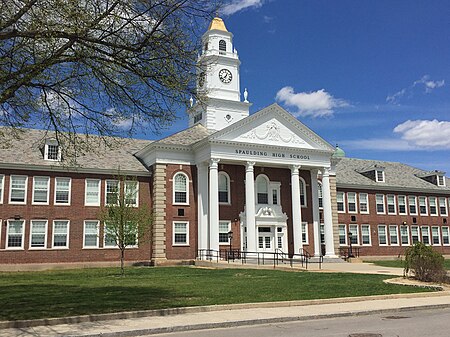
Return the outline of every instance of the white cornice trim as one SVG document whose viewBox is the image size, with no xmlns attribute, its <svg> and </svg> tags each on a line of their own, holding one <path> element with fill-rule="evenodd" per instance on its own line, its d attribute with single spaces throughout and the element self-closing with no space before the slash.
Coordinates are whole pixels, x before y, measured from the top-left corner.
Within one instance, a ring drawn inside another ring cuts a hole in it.
<svg viewBox="0 0 450 337">
<path fill-rule="evenodd" d="M 416 188 L 406 187 L 390 186 L 386 186 L 385 183 L 380 183 L 380 186 L 367 185 L 349 184 L 345 184 L 337 182 L 336 187 L 339 188 L 351 189 L 362 190 L 382 191 L 397 192 L 413 192 L 429 194 L 446 194 L 450 197 L 450 189 L 440 190 L 432 189 Z"/>
</svg>

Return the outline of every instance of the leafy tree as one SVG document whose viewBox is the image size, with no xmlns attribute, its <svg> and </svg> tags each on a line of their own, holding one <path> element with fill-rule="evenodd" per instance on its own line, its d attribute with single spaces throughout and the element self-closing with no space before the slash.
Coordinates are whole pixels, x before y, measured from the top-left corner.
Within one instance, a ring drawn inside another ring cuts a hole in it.
<svg viewBox="0 0 450 337">
<path fill-rule="evenodd" d="M 430 246 L 428 246 L 418 241 L 416 244 L 406 249 L 405 258 L 405 265 L 404 272 L 406 276 L 411 271 L 417 280 L 428 282 L 443 282 L 446 278 L 446 271 L 444 265 L 444 257 Z"/>
<path fill-rule="evenodd" d="M 100 211 L 99 218 L 101 222 L 105 224 L 105 242 L 112 244 L 118 247 L 120 251 L 120 257 L 121 275 L 124 275 L 124 271 L 125 251 L 127 247 L 134 246 L 150 240 L 153 220 L 152 211 L 145 205 L 136 205 L 137 200 L 138 182 L 136 179 L 131 179 L 124 175 L 119 174 L 116 181 L 117 183 L 111 192 L 107 197 L 107 205 Z"/>
<path fill-rule="evenodd" d="M 142 129 L 156 131 L 174 121 L 176 107 L 189 101 L 190 96 L 195 96 L 195 69 L 200 40 L 197 33 L 205 27 L 205 20 L 209 20 L 214 10 L 209 0 L 3 0 L 0 4 L 0 125 L 13 127 L 2 132 L 21 136 L 17 128 L 38 126 L 55 131 L 59 141 L 65 143 L 65 151 L 85 149 L 89 151 L 89 144 L 80 134 L 118 135 L 129 134 Z"/>
</svg>

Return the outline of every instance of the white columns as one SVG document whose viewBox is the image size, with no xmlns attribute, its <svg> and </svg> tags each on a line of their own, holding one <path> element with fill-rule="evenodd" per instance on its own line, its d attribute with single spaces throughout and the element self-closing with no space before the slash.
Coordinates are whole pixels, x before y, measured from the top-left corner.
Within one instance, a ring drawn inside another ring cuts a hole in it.
<svg viewBox="0 0 450 337">
<path fill-rule="evenodd" d="M 292 220 L 293 228 L 294 250 L 294 254 L 299 254 L 303 248 L 302 237 L 302 222 L 301 211 L 300 192 L 299 171 L 300 165 L 291 165 L 291 179 L 292 201 Z"/>
<path fill-rule="evenodd" d="M 333 226 L 332 215 L 331 192 L 330 185 L 329 172 L 329 168 L 324 168 L 323 172 L 322 183 L 323 205 L 324 219 L 325 239 L 326 257 L 336 257 L 334 249 Z"/>
<path fill-rule="evenodd" d="M 209 205 L 208 200 L 208 164 L 204 162 L 197 165 L 198 179 L 198 189 L 197 193 L 198 203 L 198 249 L 208 249 L 209 244 L 208 239 L 208 209 Z"/>
<path fill-rule="evenodd" d="M 318 170 L 313 168 L 310 172 L 311 176 L 311 189 L 312 205 L 313 225 L 314 247 L 314 256 L 321 256 L 320 227 L 319 223 L 320 219 L 319 215 L 318 190 L 318 180 L 317 178 Z"/>
<path fill-rule="evenodd" d="M 256 252 L 256 235 L 255 212 L 255 201 L 254 178 L 254 168 L 255 162 L 247 162 L 246 166 L 245 187 L 245 196 L 246 224 L 247 236 L 247 251 Z"/>
<path fill-rule="evenodd" d="M 209 171 L 209 249 L 219 251 L 219 214 L 218 191 L 218 163 L 221 159 L 213 158 L 210 160 Z"/>
</svg>

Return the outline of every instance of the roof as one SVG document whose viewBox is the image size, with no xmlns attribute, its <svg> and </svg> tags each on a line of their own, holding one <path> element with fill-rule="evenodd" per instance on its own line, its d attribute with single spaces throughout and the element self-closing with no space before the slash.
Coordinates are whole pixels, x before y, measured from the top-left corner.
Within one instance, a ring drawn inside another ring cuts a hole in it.
<svg viewBox="0 0 450 337">
<path fill-rule="evenodd" d="M 221 18 L 217 17 L 214 17 L 209 26 L 208 30 L 217 30 L 224 31 L 228 32 L 225 25 L 223 20 Z"/>
<path fill-rule="evenodd" d="M 184 130 L 152 143 L 152 145 L 161 144 L 179 145 L 188 146 L 192 145 L 214 133 L 216 131 L 210 131 L 201 124 L 197 124 Z"/>
<path fill-rule="evenodd" d="M 353 186 L 359 185 L 363 188 L 367 188 L 385 190 L 383 189 L 398 190 L 424 190 L 433 191 L 450 192 L 450 179 L 446 178 L 446 186 L 437 186 L 417 176 L 427 171 L 425 171 L 402 163 L 373 160 L 369 160 L 350 158 L 340 158 L 336 160 L 336 180 L 338 187 Z M 385 177 L 385 182 L 377 182 L 358 172 L 363 172 L 368 167 L 384 167 Z"/>
<path fill-rule="evenodd" d="M 67 162 L 59 162 L 44 160 L 42 150 L 45 139 L 54 137 L 54 133 L 43 130 L 31 129 L 21 129 L 25 132 L 20 133 L 20 139 L 11 139 L 6 147 L 0 148 L 0 167 L 25 166 L 28 168 L 37 167 L 48 167 L 54 169 L 63 169 L 71 171 L 83 170 L 104 171 L 117 171 L 119 168 L 123 171 L 131 171 L 138 173 L 148 174 L 149 170 L 133 155 L 139 150 L 152 142 L 148 140 L 143 140 L 112 137 L 106 137 L 110 147 L 101 141 L 100 137 L 93 135 L 89 135 L 90 139 L 95 143 L 96 150 L 81 155 L 76 158 L 76 165 L 71 165 Z"/>
</svg>

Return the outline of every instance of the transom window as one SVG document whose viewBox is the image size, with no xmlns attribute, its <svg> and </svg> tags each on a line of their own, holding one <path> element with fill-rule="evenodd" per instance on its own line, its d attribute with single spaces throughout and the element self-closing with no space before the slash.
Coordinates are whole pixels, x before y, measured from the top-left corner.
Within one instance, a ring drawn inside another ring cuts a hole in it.
<svg viewBox="0 0 450 337">
<path fill-rule="evenodd" d="M 173 180 L 174 184 L 174 199 L 173 199 L 175 204 L 187 204 L 188 202 L 188 177 L 183 173 L 180 172 L 175 175 Z"/>
<path fill-rule="evenodd" d="M 219 172 L 218 179 L 218 191 L 219 195 L 218 195 L 220 204 L 221 203 L 230 203 L 230 180 L 228 176 L 225 172 Z"/>
<path fill-rule="evenodd" d="M 70 204 L 71 182 L 71 178 L 57 178 L 59 177 L 55 178 L 55 204 L 63 204 L 67 205 Z"/>
<path fill-rule="evenodd" d="M 26 202 L 27 182 L 27 176 L 25 176 L 11 175 L 10 180 L 11 178 L 10 185 L 10 203 L 19 203 L 23 204 Z"/>
</svg>

